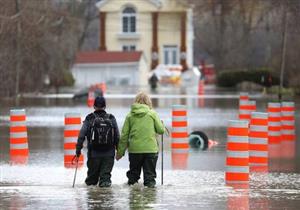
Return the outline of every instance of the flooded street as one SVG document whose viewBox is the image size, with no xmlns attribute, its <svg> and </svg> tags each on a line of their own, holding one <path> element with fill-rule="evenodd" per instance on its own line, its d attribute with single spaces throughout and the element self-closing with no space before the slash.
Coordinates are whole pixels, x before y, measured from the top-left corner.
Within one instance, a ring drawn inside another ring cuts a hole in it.
<svg viewBox="0 0 300 210">
<path fill-rule="evenodd" d="M 300 130 L 297 129 L 297 140 L 293 142 L 282 142 L 278 145 L 272 145 L 269 160 L 269 173 L 250 173 L 250 187 L 245 189 L 236 188 L 225 185 L 224 175 L 225 169 L 227 130 L 228 120 L 238 119 L 238 94 L 223 94 L 203 100 L 195 98 L 154 98 L 153 102 L 156 110 L 166 126 L 170 131 L 172 122 L 171 109 L 172 104 L 187 104 L 188 110 L 188 131 L 202 131 L 219 144 L 205 151 L 191 148 L 188 154 L 188 160 L 181 162 L 173 159 L 171 147 L 171 140 L 169 136 L 164 136 L 164 185 L 160 185 L 161 175 L 161 153 L 157 165 L 157 187 L 153 189 L 143 187 L 141 179 L 137 186 L 127 186 L 126 172 L 128 168 L 128 156 L 115 163 L 112 174 L 112 187 L 105 189 L 94 187 L 87 187 L 84 183 L 87 169 L 85 165 L 78 169 L 75 188 L 72 187 L 75 168 L 64 168 L 64 135 L 64 114 L 70 112 L 80 113 L 82 121 L 92 109 L 87 107 L 85 102 L 75 102 L 70 99 L 23 99 L 20 103 L 26 111 L 30 155 L 27 165 L 10 165 L 9 148 L 9 110 L 14 107 L 7 101 L 1 102 L 0 115 L 0 209 L 134 209 L 293 209 L 300 209 L 300 203 Z M 107 111 L 114 114 L 121 129 L 133 98 L 107 98 Z M 259 96 L 255 98 L 258 111 L 266 111 L 267 102 L 275 101 L 273 99 Z M 300 118 L 300 107 L 299 98 L 295 101 L 296 109 L 296 128 L 299 128 Z M 86 149 L 84 153 L 86 162 Z"/>
</svg>

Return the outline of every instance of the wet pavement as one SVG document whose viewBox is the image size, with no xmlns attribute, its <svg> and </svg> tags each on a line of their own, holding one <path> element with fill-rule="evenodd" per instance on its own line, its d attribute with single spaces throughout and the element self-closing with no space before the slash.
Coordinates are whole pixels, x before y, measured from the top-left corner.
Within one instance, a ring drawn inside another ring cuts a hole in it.
<svg viewBox="0 0 300 210">
<path fill-rule="evenodd" d="M 153 189 L 143 187 L 142 183 L 132 187 L 126 185 L 126 173 L 128 166 L 127 156 L 115 163 L 112 175 L 113 188 L 103 189 L 96 187 L 86 187 L 84 181 L 86 174 L 86 165 L 78 170 L 75 188 L 71 188 L 75 170 L 64 168 L 63 163 L 63 144 L 64 114 L 68 112 L 76 112 L 81 113 L 82 118 L 92 110 L 86 106 L 85 102 L 79 101 L 75 102 L 70 99 L 24 99 L 20 103 L 26 110 L 30 153 L 28 164 L 23 166 L 9 164 L 9 110 L 14 106 L 8 101 L 1 102 L 0 115 L 0 209 L 300 209 L 300 152 L 299 137 L 295 144 L 284 142 L 272 148 L 272 157 L 269 161 L 269 173 L 250 173 L 250 188 L 243 189 L 226 186 L 224 180 L 226 149 L 226 132 L 228 120 L 236 119 L 238 115 L 238 94 L 230 93 L 203 100 L 192 98 L 176 98 L 176 96 L 168 98 L 157 98 L 153 101 L 157 111 L 167 127 L 171 128 L 171 104 L 187 103 L 188 107 L 188 118 L 189 132 L 197 130 L 205 131 L 209 138 L 219 142 L 219 144 L 205 151 L 190 149 L 187 161 L 177 166 L 172 159 L 171 142 L 170 137 L 164 136 L 164 185 L 160 186 L 161 174 L 161 158 L 159 158 L 157 169 L 157 187 Z M 123 123 L 133 98 L 107 98 L 108 111 L 116 116 L 120 129 Z M 259 112 L 265 110 L 266 104 L 275 98 L 256 97 Z M 299 112 L 296 112 L 296 127 L 299 127 L 300 117 Z M 300 107 L 299 98 L 296 104 L 298 111 Z"/>
</svg>

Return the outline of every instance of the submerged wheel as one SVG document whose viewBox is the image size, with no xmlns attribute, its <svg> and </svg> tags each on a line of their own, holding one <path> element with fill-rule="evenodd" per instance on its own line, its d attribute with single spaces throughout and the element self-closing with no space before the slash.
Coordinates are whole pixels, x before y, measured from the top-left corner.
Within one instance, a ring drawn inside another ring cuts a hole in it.
<svg viewBox="0 0 300 210">
<path fill-rule="evenodd" d="M 192 148 L 198 148 L 202 150 L 206 150 L 208 147 L 208 138 L 206 134 L 204 132 L 200 131 L 192 131 L 194 132 L 190 133 L 189 137 L 188 140 L 189 138 L 189 143 Z"/>
</svg>

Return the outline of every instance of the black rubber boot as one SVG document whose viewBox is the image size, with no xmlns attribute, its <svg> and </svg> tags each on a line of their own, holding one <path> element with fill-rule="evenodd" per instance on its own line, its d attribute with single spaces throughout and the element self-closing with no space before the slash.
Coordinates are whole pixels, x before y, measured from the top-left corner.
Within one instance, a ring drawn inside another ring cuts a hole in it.
<svg viewBox="0 0 300 210">
<path fill-rule="evenodd" d="M 158 157 L 158 154 L 156 153 L 150 153 L 144 155 L 143 167 L 144 181 L 144 185 L 151 188 L 155 187 L 156 183 L 155 179 L 156 177 L 156 165 Z"/>
</svg>

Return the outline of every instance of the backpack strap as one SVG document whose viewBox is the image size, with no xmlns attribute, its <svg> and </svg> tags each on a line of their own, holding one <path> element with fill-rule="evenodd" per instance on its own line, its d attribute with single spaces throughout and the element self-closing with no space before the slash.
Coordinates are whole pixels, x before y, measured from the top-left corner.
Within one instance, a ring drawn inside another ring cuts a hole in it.
<svg viewBox="0 0 300 210">
<path fill-rule="evenodd" d="M 107 119 L 112 120 L 113 119 L 113 115 L 109 113 L 106 113 L 106 117 Z M 112 123 L 112 127 L 115 127 L 113 126 L 113 123 Z M 111 122 L 113 122 L 111 121 Z"/>
<path fill-rule="evenodd" d="M 111 131 L 113 144 L 115 144 L 115 133 L 114 130 L 115 132 L 115 127 L 112 121 L 113 117 L 112 119 L 112 114 L 108 113 L 106 113 L 106 114 L 109 120 L 110 118 L 111 122 Z"/>
<path fill-rule="evenodd" d="M 94 112 L 91 113 L 93 117 L 92 119 L 92 116 L 89 122 L 89 130 L 88 128 L 90 135 L 90 140 L 88 137 L 88 141 L 91 141 L 93 133 L 94 132 L 93 129 L 95 122 L 96 118 L 100 117 L 102 117 L 98 115 Z"/>
<path fill-rule="evenodd" d="M 107 118 L 112 119 L 112 114 L 108 113 L 106 113 Z"/>
<path fill-rule="evenodd" d="M 112 134 L 113 142 L 115 142 L 115 130 L 116 128 L 114 124 L 113 123 L 112 118 L 113 120 L 113 115 L 109 113 L 106 113 L 107 118 L 111 120 L 111 127 L 112 125 L 111 130 Z"/>
<path fill-rule="evenodd" d="M 94 123 L 96 118 L 98 117 L 96 113 L 92 112 L 94 113 L 92 113 L 94 117 L 91 121 L 93 122 L 92 125 Z"/>
</svg>

